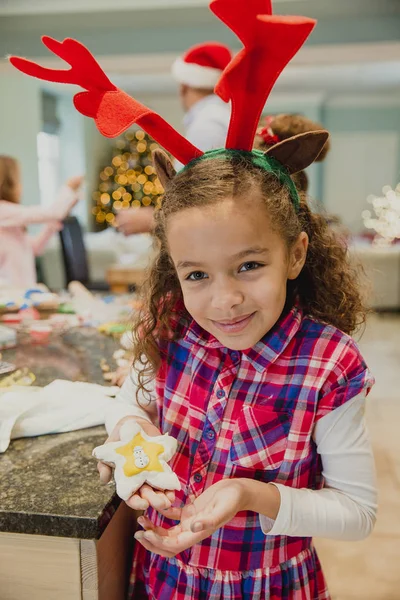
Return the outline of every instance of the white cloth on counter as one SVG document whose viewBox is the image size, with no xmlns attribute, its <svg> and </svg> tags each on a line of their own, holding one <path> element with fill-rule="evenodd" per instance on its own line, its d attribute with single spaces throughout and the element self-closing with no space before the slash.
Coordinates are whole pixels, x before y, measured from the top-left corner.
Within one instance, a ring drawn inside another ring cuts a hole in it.
<svg viewBox="0 0 400 600">
<path fill-rule="evenodd" d="M 56 380 L 44 388 L 15 387 L 10 391 L 4 391 L 0 396 L 0 452 L 6 452 L 11 439 L 66 432 L 104 424 L 106 412 L 115 401 L 115 397 L 119 391 L 119 387 L 109 387 L 83 382 L 74 382 L 63 380 Z"/>
</svg>

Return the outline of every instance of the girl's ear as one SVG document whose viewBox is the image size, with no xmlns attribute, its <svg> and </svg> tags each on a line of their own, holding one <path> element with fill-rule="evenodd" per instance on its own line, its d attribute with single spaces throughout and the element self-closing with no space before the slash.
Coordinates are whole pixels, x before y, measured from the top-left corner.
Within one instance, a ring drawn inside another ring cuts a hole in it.
<svg viewBox="0 0 400 600">
<path fill-rule="evenodd" d="M 287 139 L 270 148 L 264 153 L 276 159 L 287 168 L 290 174 L 294 174 L 303 170 L 315 161 L 322 150 L 329 137 L 329 133 L 323 129 L 319 131 L 313 131 L 300 134 Z"/>
<path fill-rule="evenodd" d="M 157 149 L 152 152 L 153 163 L 156 173 L 164 189 L 168 186 L 168 183 L 176 176 L 176 171 L 170 159 L 166 153 L 163 150 Z"/>
<path fill-rule="evenodd" d="M 303 230 L 299 235 L 296 241 L 291 250 L 290 256 L 290 260 L 287 278 L 291 280 L 296 279 L 299 275 L 306 261 L 308 247 L 309 245 L 309 239 L 307 234 Z"/>
</svg>

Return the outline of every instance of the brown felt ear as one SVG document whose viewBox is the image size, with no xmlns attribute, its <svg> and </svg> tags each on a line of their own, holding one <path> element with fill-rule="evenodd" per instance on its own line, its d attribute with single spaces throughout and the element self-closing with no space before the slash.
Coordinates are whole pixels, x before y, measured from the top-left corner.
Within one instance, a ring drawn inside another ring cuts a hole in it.
<svg viewBox="0 0 400 600">
<path fill-rule="evenodd" d="M 315 161 L 322 150 L 329 137 L 329 133 L 323 129 L 319 131 L 312 131 L 296 135 L 277 144 L 268 149 L 265 154 L 276 159 L 286 167 L 291 175 L 303 170 Z"/>
<path fill-rule="evenodd" d="M 155 149 L 152 154 L 153 162 L 156 173 L 164 189 L 167 187 L 169 182 L 175 177 L 176 171 L 169 156 L 162 150 L 158 149 Z"/>
</svg>

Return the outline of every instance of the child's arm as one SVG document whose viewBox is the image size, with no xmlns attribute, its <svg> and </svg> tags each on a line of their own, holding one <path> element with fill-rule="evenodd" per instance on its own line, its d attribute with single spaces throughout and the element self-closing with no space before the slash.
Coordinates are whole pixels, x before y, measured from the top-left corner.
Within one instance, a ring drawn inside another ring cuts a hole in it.
<svg viewBox="0 0 400 600">
<path fill-rule="evenodd" d="M 138 370 L 143 368 L 140 364 L 134 366 L 123 384 L 115 401 L 105 416 L 105 424 L 109 437 L 106 442 L 116 441 L 120 440 L 119 433 L 121 425 L 128 419 L 133 419 L 140 424 L 147 435 L 154 436 L 161 435 L 158 422 L 156 399 L 154 387 L 149 384 L 149 398 L 141 392 L 137 399 L 138 377 Z M 175 499 L 175 493 L 171 491 L 164 491 L 156 490 L 145 484 L 125 502 L 134 510 L 146 510 L 150 505 L 158 510 L 163 510 L 170 507 Z M 101 481 L 106 484 L 111 478 L 111 467 L 99 461 L 98 466 Z"/>
<path fill-rule="evenodd" d="M 325 486 L 322 490 L 297 489 L 278 484 L 272 484 L 280 493 L 280 507 L 276 515 L 276 499 L 270 493 L 269 487 L 259 482 L 249 481 L 247 508 L 260 514 L 261 525 L 265 533 L 271 535 L 308 536 L 326 537 L 347 540 L 356 540 L 363 539 L 371 533 L 375 521 L 377 506 L 377 497 L 373 456 L 365 421 L 365 398 L 360 395 L 320 419 L 316 424 L 313 437 L 317 445 L 317 451 L 321 456 Z"/>
<path fill-rule="evenodd" d="M 134 417 L 138 420 L 144 420 L 158 427 L 157 411 L 154 387 L 150 390 L 150 396 L 146 397 L 142 392 L 139 396 L 139 403 L 136 394 L 138 386 L 138 381 L 137 368 L 133 367 L 121 388 L 112 407 L 107 412 L 105 418 L 105 426 L 109 435 L 121 420 L 127 417 Z"/>
<path fill-rule="evenodd" d="M 29 240 L 34 254 L 36 256 L 40 256 L 43 252 L 46 246 L 53 235 L 58 231 L 62 230 L 62 222 L 53 221 L 43 227 L 38 235 L 34 236 L 29 236 Z"/>
<path fill-rule="evenodd" d="M 62 221 L 69 213 L 78 200 L 77 191 L 83 178 L 72 178 L 59 191 L 56 201 L 48 207 L 43 207 L 39 205 L 26 206 L 0 200 L 0 222 L 2 228 L 15 227 L 24 227 L 30 224 Z"/>
</svg>

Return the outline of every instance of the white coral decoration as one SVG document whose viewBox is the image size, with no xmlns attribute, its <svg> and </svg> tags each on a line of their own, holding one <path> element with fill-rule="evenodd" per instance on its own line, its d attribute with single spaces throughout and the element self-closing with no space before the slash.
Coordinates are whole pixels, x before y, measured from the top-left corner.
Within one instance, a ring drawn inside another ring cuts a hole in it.
<svg viewBox="0 0 400 600">
<path fill-rule="evenodd" d="M 373 229 L 376 233 L 374 240 L 374 244 L 379 245 L 386 245 L 390 244 L 396 239 L 400 239 L 400 182 L 394 190 L 388 185 L 383 187 L 382 191 L 383 195 L 380 197 L 372 195 L 366 199 L 372 205 L 376 218 L 373 217 L 370 210 L 363 210 L 362 216 L 365 227 L 369 229 Z"/>
<path fill-rule="evenodd" d="M 109 465 L 114 467 L 114 476 L 117 494 L 121 499 L 126 500 L 140 488 L 146 482 L 154 488 L 162 490 L 180 490 L 181 486 L 178 478 L 167 463 L 172 458 L 176 451 L 177 445 L 176 439 L 166 434 L 158 436 L 148 436 L 136 421 L 130 420 L 122 425 L 120 431 L 120 441 L 107 443 L 93 449 L 93 456 Z M 130 464 L 135 466 L 139 471 L 135 474 L 128 477 L 123 470 L 127 463 L 127 448 L 139 433 L 143 441 L 143 445 L 134 445 L 131 450 Z M 144 447 L 148 443 L 162 445 L 163 449 L 152 461 Z M 120 448 L 125 449 L 125 455 L 115 452 Z M 153 470 L 155 461 L 159 470 Z"/>
</svg>

